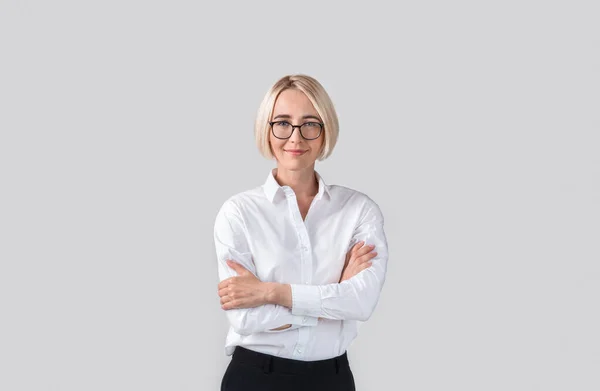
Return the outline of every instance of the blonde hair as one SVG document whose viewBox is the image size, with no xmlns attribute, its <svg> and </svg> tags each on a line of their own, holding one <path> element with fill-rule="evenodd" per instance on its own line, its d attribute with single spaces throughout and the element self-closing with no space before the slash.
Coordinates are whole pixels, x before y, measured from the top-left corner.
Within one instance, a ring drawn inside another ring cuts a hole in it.
<svg viewBox="0 0 600 391">
<path fill-rule="evenodd" d="M 281 92 L 287 89 L 295 89 L 304 93 L 311 102 L 324 123 L 323 130 L 324 141 L 323 146 L 316 160 L 324 160 L 331 154 L 337 141 L 339 132 L 339 127 L 338 118 L 332 101 L 322 85 L 315 79 L 309 76 L 301 74 L 284 76 L 274 83 L 272 87 L 268 90 L 261 103 L 256 117 L 254 129 L 256 143 L 260 152 L 266 159 L 274 159 L 269 140 L 270 128 L 269 122 L 273 113 L 273 109 L 277 98 Z"/>
</svg>

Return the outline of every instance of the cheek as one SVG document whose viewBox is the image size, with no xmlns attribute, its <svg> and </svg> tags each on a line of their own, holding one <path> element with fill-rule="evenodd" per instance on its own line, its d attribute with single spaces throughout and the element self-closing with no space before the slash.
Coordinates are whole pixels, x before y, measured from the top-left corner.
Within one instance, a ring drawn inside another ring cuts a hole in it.
<svg viewBox="0 0 600 391">
<path fill-rule="evenodd" d="M 311 149 L 312 149 L 314 154 L 317 155 L 319 154 L 322 148 L 324 143 L 323 142 L 321 138 L 320 141 L 316 143 L 313 145 L 311 145 Z"/>
<path fill-rule="evenodd" d="M 271 149 L 274 154 L 281 154 L 282 150 L 282 147 L 283 143 L 281 143 L 281 141 L 272 137 L 270 137 L 270 143 Z"/>
</svg>

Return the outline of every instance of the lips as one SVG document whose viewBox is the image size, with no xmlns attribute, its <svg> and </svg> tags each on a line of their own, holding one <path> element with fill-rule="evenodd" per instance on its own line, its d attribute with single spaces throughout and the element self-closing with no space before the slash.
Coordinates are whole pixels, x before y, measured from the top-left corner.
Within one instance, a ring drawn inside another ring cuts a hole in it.
<svg viewBox="0 0 600 391">
<path fill-rule="evenodd" d="M 299 156 L 308 151 L 306 150 L 283 150 L 286 152 L 294 156 Z"/>
</svg>

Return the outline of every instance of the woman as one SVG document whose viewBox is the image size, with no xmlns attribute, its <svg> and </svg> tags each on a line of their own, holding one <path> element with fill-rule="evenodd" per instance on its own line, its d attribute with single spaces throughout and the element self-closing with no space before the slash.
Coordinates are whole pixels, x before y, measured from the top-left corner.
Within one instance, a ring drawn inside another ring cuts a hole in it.
<svg viewBox="0 0 600 391">
<path fill-rule="evenodd" d="M 388 254 L 382 214 L 377 204 L 363 193 L 343 186 L 327 185 L 314 167 L 316 160 L 323 160 L 331 154 L 338 136 L 338 119 L 330 98 L 318 80 L 305 75 L 284 76 L 270 88 L 260 106 L 255 125 L 255 135 L 259 150 L 266 158 L 275 158 L 277 166 L 268 173 L 265 184 L 232 196 L 223 204 L 216 217 L 214 233 L 219 275 L 218 294 L 231 326 L 226 339 L 225 354 L 233 356 L 221 382 L 221 391 L 280 390 L 356 390 L 347 355 L 347 348 L 357 335 L 358 322 L 368 320 L 377 304 L 385 278 Z"/>
</svg>

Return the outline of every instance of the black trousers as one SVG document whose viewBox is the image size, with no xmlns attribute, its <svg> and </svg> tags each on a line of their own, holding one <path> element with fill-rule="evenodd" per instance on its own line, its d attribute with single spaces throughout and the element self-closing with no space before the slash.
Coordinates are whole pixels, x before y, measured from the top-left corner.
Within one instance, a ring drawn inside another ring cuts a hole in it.
<svg viewBox="0 0 600 391">
<path fill-rule="evenodd" d="M 355 391 L 355 385 L 353 375 L 348 362 L 347 352 L 335 358 L 315 361 L 305 361 L 282 358 L 250 350 L 237 345 L 221 382 L 221 391 L 322 391 Z"/>
</svg>

